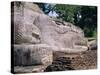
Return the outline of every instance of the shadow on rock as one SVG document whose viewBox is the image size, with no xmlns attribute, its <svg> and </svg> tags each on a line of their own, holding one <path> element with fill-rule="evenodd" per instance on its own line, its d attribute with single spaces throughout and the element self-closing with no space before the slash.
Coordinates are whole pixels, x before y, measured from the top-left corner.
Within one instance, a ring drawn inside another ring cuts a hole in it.
<svg viewBox="0 0 100 75">
<path fill-rule="evenodd" d="M 44 71 L 44 72 L 57 71 L 62 71 L 69 70 L 73 70 L 75 69 L 70 66 L 71 64 L 71 60 L 63 57 L 58 58 L 60 59 L 55 60 L 52 64 L 53 65 L 49 65 Z"/>
</svg>

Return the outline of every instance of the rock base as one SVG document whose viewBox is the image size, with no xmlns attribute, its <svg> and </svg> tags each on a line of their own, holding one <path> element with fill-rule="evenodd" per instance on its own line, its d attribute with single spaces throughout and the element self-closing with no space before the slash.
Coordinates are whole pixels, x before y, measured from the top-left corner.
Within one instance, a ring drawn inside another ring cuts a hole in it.
<svg viewBox="0 0 100 75">
<path fill-rule="evenodd" d="M 52 57 L 53 59 L 52 55 L 53 55 L 51 50 L 49 50 L 51 49 L 47 47 L 43 44 L 39 44 L 41 45 L 14 45 L 14 65 L 17 66 L 30 66 L 38 64 L 40 65 L 43 64 L 41 65 L 46 64 L 44 65 L 48 64 L 52 64 Z"/>
</svg>

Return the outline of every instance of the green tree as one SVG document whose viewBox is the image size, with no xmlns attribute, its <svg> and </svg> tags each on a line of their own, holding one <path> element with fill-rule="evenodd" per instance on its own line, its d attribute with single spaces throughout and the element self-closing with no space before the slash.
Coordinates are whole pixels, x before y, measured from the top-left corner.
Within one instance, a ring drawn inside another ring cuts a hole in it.
<svg viewBox="0 0 100 75">
<path fill-rule="evenodd" d="M 74 24 L 75 24 L 74 19 L 75 14 L 78 13 L 79 9 L 80 11 L 80 6 L 72 5 L 74 6 L 70 5 L 60 4 L 56 4 L 55 6 L 55 10 L 58 15 L 59 15 L 58 18 L 61 18 L 65 21 L 70 22 Z"/>
<path fill-rule="evenodd" d="M 85 36 L 89 37 L 96 36 L 97 28 L 97 7 L 91 6 L 83 6 L 82 5 L 81 10 L 80 12 L 82 17 L 81 18 L 76 24 L 81 27 L 84 31 L 85 32 Z"/>
</svg>

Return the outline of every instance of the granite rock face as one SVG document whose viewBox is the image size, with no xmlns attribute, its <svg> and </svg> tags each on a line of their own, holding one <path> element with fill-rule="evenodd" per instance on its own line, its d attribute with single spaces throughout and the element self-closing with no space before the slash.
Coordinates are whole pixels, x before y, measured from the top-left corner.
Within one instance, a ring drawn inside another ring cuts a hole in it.
<svg viewBox="0 0 100 75">
<path fill-rule="evenodd" d="M 87 40 L 84 36 L 84 34 L 82 30 L 74 25 L 70 23 L 62 21 L 56 21 L 59 19 L 55 19 L 51 18 L 43 13 L 36 4 L 31 3 L 27 2 L 29 3 L 22 2 L 18 3 L 19 2 L 14 2 L 14 12 L 12 12 L 12 16 L 14 16 L 14 19 L 11 20 L 14 22 L 14 46 L 13 44 L 14 48 L 15 60 L 15 65 L 25 65 L 42 64 L 46 64 L 48 62 L 50 65 L 51 63 L 53 58 L 52 56 L 52 52 L 55 51 L 72 52 L 72 53 L 76 51 L 77 52 L 86 51 L 88 49 L 87 46 Z M 48 49 L 47 47 L 48 45 Z M 43 46 L 43 50 L 42 48 Z"/>
<path fill-rule="evenodd" d="M 52 58 L 53 55 L 51 49 L 50 51 L 50 47 L 49 47 L 44 44 L 41 44 L 37 45 L 14 45 L 14 60 L 15 58 L 14 62 L 15 66 L 24 66 L 39 65 L 52 64 L 52 60 L 53 56 Z"/>
<path fill-rule="evenodd" d="M 97 40 L 93 40 L 88 43 L 89 45 L 89 49 L 92 50 L 96 50 L 97 48 Z"/>
<path fill-rule="evenodd" d="M 20 3 L 19 7 L 15 4 L 18 4 L 18 2 L 15 2 L 14 5 L 14 12 L 12 12 L 12 16 L 14 16 L 14 43 L 17 44 L 28 43 L 33 44 L 41 42 L 40 41 L 39 34 L 40 36 L 40 31 L 39 30 L 33 23 L 35 19 L 39 14 L 40 13 L 34 12 L 33 11 L 30 7 L 30 5 L 31 5 L 33 4 L 31 3 L 27 3 L 21 2 L 21 5 Z M 37 6 L 35 5 L 33 5 L 33 6 Z"/>
</svg>

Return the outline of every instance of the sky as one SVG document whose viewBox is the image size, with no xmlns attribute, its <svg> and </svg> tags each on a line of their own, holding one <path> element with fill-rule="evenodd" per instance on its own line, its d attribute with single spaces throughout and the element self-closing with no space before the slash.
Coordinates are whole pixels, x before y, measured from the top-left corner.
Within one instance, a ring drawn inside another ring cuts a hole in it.
<svg viewBox="0 0 100 75">
<path fill-rule="evenodd" d="M 48 15 L 52 17 L 53 15 L 53 17 L 57 17 L 59 15 L 54 11 L 52 12 L 51 10 Z"/>
</svg>

